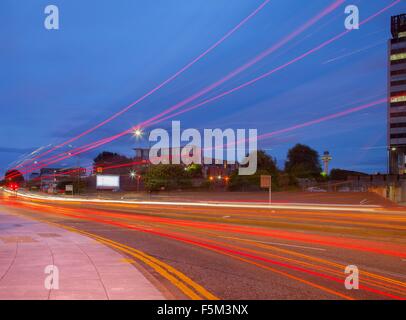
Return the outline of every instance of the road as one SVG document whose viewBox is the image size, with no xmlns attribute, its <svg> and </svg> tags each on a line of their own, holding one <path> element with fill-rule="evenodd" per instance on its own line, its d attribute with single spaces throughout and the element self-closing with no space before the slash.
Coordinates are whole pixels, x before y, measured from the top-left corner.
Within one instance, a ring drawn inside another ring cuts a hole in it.
<svg viewBox="0 0 406 320">
<path fill-rule="evenodd" d="M 406 231 L 406 209 L 393 206 L 358 210 L 360 207 L 330 208 L 270 208 L 251 208 L 154 204 L 78 202 L 39 200 L 28 199 L 1 194 L 0 210 L 53 224 L 91 237 L 113 248 L 129 258 L 135 266 L 141 270 L 168 299 L 395 299 L 406 298 Z M 349 290 L 345 288 L 345 268 L 351 264 L 359 269 L 359 289 Z"/>
</svg>

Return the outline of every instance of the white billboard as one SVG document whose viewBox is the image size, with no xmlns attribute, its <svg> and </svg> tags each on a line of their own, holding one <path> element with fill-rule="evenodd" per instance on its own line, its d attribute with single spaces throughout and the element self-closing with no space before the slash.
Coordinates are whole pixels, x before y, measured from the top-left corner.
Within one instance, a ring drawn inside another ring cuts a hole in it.
<svg viewBox="0 0 406 320">
<path fill-rule="evenodd" d="M 96 178 L 96 187 L 99 189 L 119 189 L 120 185 L 120 176 L 116 175 L 97 175 Z"/>
</svg>

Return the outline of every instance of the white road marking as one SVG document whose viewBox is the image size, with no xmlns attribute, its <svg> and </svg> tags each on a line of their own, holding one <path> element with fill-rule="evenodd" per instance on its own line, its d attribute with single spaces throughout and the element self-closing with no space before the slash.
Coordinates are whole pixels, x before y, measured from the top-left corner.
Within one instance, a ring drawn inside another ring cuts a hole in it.
<svg viewBox="0 0 406 320">
<path fill-rule="evenodd" d="M 368 203 L 369 201 L 366 199 L 364 199 L 360 201 L 360 204 L 363 205 Z"/>
</svg>

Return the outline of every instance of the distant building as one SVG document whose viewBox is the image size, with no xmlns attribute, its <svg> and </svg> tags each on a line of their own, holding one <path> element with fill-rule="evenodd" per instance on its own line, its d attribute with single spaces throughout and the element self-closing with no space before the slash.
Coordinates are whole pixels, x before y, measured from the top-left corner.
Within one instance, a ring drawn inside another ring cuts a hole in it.
<svg viewBox="0 0 406 320">
<path fill-rule="evenodd" d="M 391 17 L 391 28 L 392 38 L 389 42 L 389 60 L 388 89 L 390 98 L 388 104 L 388 143 L 389 161 L 388 165 L 390 174 L 405 174 L 406 172 L 406 84 L 406 13 Z"/>
<path fill-rule="evenodd" d="M 67 182 L 76 181 L 87 175 L 86 174 L 86 168 L 80 167 L 76 167 L 74 168 L 41 168 L 39 173 L 34 177 L 32 177 L 31 182 L 37 185 L 42 190 L 49 190 L 50 188 L 55 189 L 58 183 L 63 182 Z"/>
<path fill-rule="evenodd" d="M 230 164 L 225 160 L 223 160 L 223 163 L 219 164 L 203 164 L 203 177 L 205 178 L 216 179 L 220 179 L 229 178 L 229 177 L 233 172 L 234 171 L 238 169 L 238 163 L 234 163 Z"/>
<path fill-rule="evenodd" d="M 38 179 L 40 175 L 40 173 L 36 172 L 32 172 L 29 177 L 29 181 L 30 180 Z"/>
<path fill-rule="evenodd" d="M 214 178 L 225 177 L 229 176 L 234 170 L 238 169 L 238 163 L 229 163 L 225 160 L 217 160 L 212 158 L 204 157 L 203 154 L 203 150 L 195 146 L 192 146 L 190 152 L 190 156 L 193 156 L 195 154 L 200 154 L 199 159 L 196 164 L 202 164 L 202 174 L 205 179 L 210 177 Z M 134 148 L 135 154 L 134 161 L 138 163 L 146 165 L 150 165 L 149 156 L 150 149 L 142 148 Z M 162 148 L 163 153 L 167 155 L 166 159 L 167 163 L 172 163 L 173 157 L 175 153 L 179 155 L 184 147 L 182 145 L 181 147 L 171 148 Z"/>
<path fill-rule="evenodd" d="M 148 148 L 134 148 L 135 154 L 134 161 L 137 162 L 149 162 L 149 153 L 150 149 Z"/>
</svg>

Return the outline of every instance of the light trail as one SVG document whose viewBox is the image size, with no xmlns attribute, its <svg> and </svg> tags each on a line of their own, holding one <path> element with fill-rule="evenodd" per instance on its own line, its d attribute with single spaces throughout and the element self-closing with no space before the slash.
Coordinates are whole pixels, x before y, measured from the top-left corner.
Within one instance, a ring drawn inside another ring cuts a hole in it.
<svg viewBox="0 0 406 320">
<path fill-rule="evenodd" d="M 387 99 L 382 99 L 372 102 L 356 107 L 352 108 L 333 114 L 329 115 L 316 119 L 300 124 L 295 125 L 290 127 L 263 134 L 258 136 L 258 140 L 262 140 L 273 137 L 273 136 L 300 129 L 306 127 L 345 116 L 349 114 L 353 113 L 373 107 L 387 102 Z M 89 150 L 90 150 L 96 147 L 92 145 L 84 149 L 77 151 L 73 154 L 64 157 L 64 158 L 55 160 L 46 164 L 50 164 L 58 162 L 66 158 L 68 158 L 72 155 L 76 155 Z M 130 166 L 144 163 L 141 161 L 132 162 L 123 164 L 115 165 L 104 168 L 105 169 L 109 169 Z M 237 144 L 241 144 L 251 140 L 248 138 L 228 143 L 224 146 L 228 147 Z M 27 170 L 22 172 L 22 175 L 29 173 L 40 168 L 40 167 Z M 224 147 L 223 145 L 219 146 L 214 147 L 216 148 Z M 207 150 L 211 148 L 204 148 L 201 150 Z M 100 141 L 100 145 L 104 144 L 104 140 L 102 144 Z M 13 175 L 12 179 L 14 177 L 17 175 Z"/>
<path fill-rule="evenodd" d="M 233 28 L 229 31 L 215 43 L 206 50 L 170 77 L 150 91 L 145 94 L 141 97 L 126 107 L 95 126 L 68 140 L 58 145 L 35 157 L 30 159 L 31 162 L 48 154 L 55 150 L 75 141 L 84 136 L 92 132 L 110 122 L 116 118 L 123 114 L 142 101 L 175 79 L 212 51 L 219 46 L 244 25 L 261 11 L 271 0 L 265 0 L 262 4 L 241 21 Z M 22 164 L 15 167 L 18 168 L 22 166 Z"/>
<path fill-rule="evenodd" d="M 184 100 L 178 103 L 157 115 L 142 123 L 118 134 L 98 141 L 94 143 L 81 147 L 71 151 L 71 155 L 65 158 L 78 154 L 77 152 L 80 151 L 80 153 L 93 149 L 101 145 L 112 141 L 132 132 L 134 128 L 147 126 L 149 123 L 171 112 L 180 108 L 186 104 L 194 100 L 216 88 L 262 60 L 280 48 L 315 24 L 321 19 L 339 7 L 346 0 L 336 0 L 335 2 L 327 7 L 310 20 L 268 49 L 261 53 L 251 60 L 233 71 L 226 76 Z M 61 154 L 46 160 L 51 160 L 61 155 Z M 47 165 L 50 163 L 45 163 L 42 161 L 39 165 L 43 164 Z"/>
<path fill-rule="evenodd" d="M 43 213 L 49 213 L 55 215 L 64 215 L 74 218 L 91 221 L 148 233 L 197 246 L 242 260 L 246 262 L 299 281 L 333 294 L 340 295 L 340 291 L 334 291 L 334 287 L 319 286 L 316 282 L 307 280 L 301 276 L 296 277 L 292 274 L 279 270 L 280 267 L 296 272 L 301 272 L 320 280 L 324 279 L 343 284 L 343 272 L 345 265 L 321 258 L 311 256 L 290 250 L 278 248 L 257 242 L 253 239 L 243 239 L 232 237 L 230 238 L 249 246 L 235 245 L 231 243 L 212 240 L 211 237 L 230 239 L 217 232 L 224 230 L 207 228 L 207 224 L 223 228 L 222 224 L 216 223 L 194 222 L 198 229 L 190 229 L 189 221 L 181 220 L 165 219 L 142 215 L 120 214 L 107 211 L 69 208 L 30 203 L 19 203 L 9 202 L 17 207 L 28 207 Z M 403 299 L 406 283 L 377 274 L 370 273 L 362 269 L 363 279 L 360 289 L 372 293 L 395 299 Z M 258 250 L 250 246 L 266 249 L 276 250 L 286 256 Z M 277 266 L 278 269 L 270 268 L 268 264 Z M 242 233 L 239 229 L 231 231 L 235 233 Z M 140 220 L 141 224 L 133 223 Z M 312 234 L 317 239 L 319 235 Z M 345 239 L 351 242 L 355 239 Z M 292 254 L 296 258 L 289 258 Z M 373 249 L 372 243 L 368 245 Z M 114 216 L 118 219 L 111 220 Z M 298 260 L 298 258 L 303 259 L 307 261 Z M 197 232 L 198 236 L 192 235 Z M 315 264 L 314 262 L 320 263 L 321 265 Z M 209 232 L 206 230 L 214 230 Z"/>
<path fill-rule="evenodd" d="M 248 252 L 243 248 L 227 248 L 221 243 L 217 243 L 212 240 L 203 240 L 194 236 L 185 236 L 176 232 L 161 231 L 160 228 L 149 229 L 149 228 L 135 226 L 127 223 L 103 219 L 100 217 L 94 217 L 84 216 L 76 213 L 77 210 L 72 213 L 67 208 L 60 208 L 59 213 L 66 216 L 79 219 L 91 221 L 123 228 L 130 229 L 166 238 L 211 250 L 214 251 L 233 255 L 247 259 L 258 261 L 287 269 L 293 271 L 307 274 L 316 278 L 323 279 L 342 284 L 344 279 L 339 278 L 323 273 L 292 264 L 271 259 L 252 253 Z M 402 300 L 405 298 L 364 285 L 360 285 L 359 288 L 368 292 L 380 295 L 394 299 L 398 299 Z M 365 250 L 374 252 L 373 248 L 365 248 Z M 96 212 L 95 215 L 99 216 L 101 212 Z M 83 214 L 83 209 L 78 212 Z"/>
<path fill-rule="evenodd" d="M 363 110 L 380 105 L 386 103 L 389 101 L 385 98 L 379 100 L 346 110 L 333 114 L 326 116 L 300 124 L 292 126 L 288 128 L 283 129 L 268 133 L 258 136 L 258 139 L 266 139 L 271 137 L 275 135 L 299 129 L 316 124 L 318 124 L 330 120 L 345 116 L 349 114 Z"/>
<path fill-rule="evenodd" d="M 302 59 L 332 43 L 352 31 L 353 30 L 347 30 L 324 42 L 320 45 L 310 50 L 298 57 L 262 75 L 239 86 L 212 98 L 206 100 L 198 104 L 171 115 L 168 117 L 172 117 L 194 109 L 208 103 L 218 99 L 224 96 L 241 89 L 254 83 Z M 108 137 L 81 147 L 72 152 L 71 155 L 66 155 L 56 159 L 56 160 L 44 163 L 44 166 L 61 161 L 72 156 L 88 151 L 115 140 L 133 131 L 134 126 L 128 130 L 110 137 Z M 360 23 L 360 25 L 366 24 L 373 19 L 399 3 L 402 0 L 396 0 L 390 4 L 369 17 Z M 148 124 L 150 125 L 158 123 L 169 118 L 167 117 L 154 122 Z M 41 168 L 41 166 L 38 166 L 24 173 L 28 173 Z M 311 124 L 301 124 L 297 127 L 307 126 Z M 278 133 L 270 133 L 265 135 L 271 136 Z M 54 159 L 62 155 L 58 155 L 50 159 Z M 317 123 L 322 122 L 319 120 L 313 120 Z M 343 115 L 339 115 L 332 117 L 335 118 Z M 148 122 L 153 120 L 149 119 Z M 286 128 L 281 130 L 287 130 Z M 352 113 L 349 112 L 345 114 Z"/>
<path fill-rule="evenodd" d="M 216 88 L 225 82 L 231 79 L 260 61 L 279 49 L 305 31 L 327 15 L 336 9 L 346 1 L 344 0 L 337 0 L 332 4 L 330 5 L 307 22 L 271 47 L 266 50 L 248 62 L 233 71 L 221 79 L 200 91 L 188 98 L 178 103 L 146 121 L 145 121 L 138 126 L 141 128 L 157 119 L 158 119 L 174 110 L 176 110 Z"/>
<path fill-rule="evenodd" d="M 53 201 L 57 201 L 69 203 L 81 202 L 94 203 L 126 204 L 147 205 L 164 205 L 176 207 L 177 206 L 205 207 L 222 208 L 240 208 L 263 209 L 271 210 L 274 209 L 289 209 L 312 210 L 328 210 L 345 211 L 366 212 L 370 213 L 381 208 L 380 206 L 352 205 L 337 204 L 331 205 L 322 205 L 313 203 L 311 204 L 296 203 L 282 204 L 263 204 L 241 203 L 229 202 L 225 203 L 221 202 L 217 203 L 209 202 L 197 202 L 175 201 L 137 201 L 97 199 L 69 198 L 63 198 L 52 196 L 43 196 L 25 193 L 20 191 L 16 193 L 20 196 L 31 199 Z M 12 192 L 7 189 L 2 189 L 6 192 L 14 194 L 14 192 Z"/>
<path fill-rule="evenodd" d="M 347 30 L 326 41 L 314 48 L 286 63 L 255 78 L 236 87 L 222 93 L 216 96 L 206 100 L 200 103 L 177 112 L 155 122 L 153 124 L 172 118 L 176 116 L 195 109 L 228 95 L 236 91 L 240 90 L 253 84 L 295 63 L 320 50 L 326 46 L 340 39 L 352 31 L 353 30 Z M 398 4 L 402 0 L 397 0 L 392 3 L 366 19 L 359 24 L 361 25 L 365 24 L 394 6 Z"/>
</svg>

